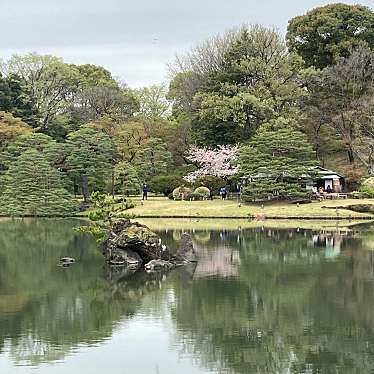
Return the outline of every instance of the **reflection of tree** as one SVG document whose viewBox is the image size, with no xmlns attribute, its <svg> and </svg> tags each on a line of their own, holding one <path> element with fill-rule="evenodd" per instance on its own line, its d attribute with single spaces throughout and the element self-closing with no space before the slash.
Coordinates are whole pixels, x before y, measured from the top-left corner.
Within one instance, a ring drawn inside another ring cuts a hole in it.
<svg viewBox="0 0 374 374">
<path fill-rule="evenodd" d="M 312 232 L 267 230 L 254 230 L 240 233 L 240 277 L 228 279 L 212 278 L 195 280 L 190 288 L 178 289 L 173 314 L 180 339 L 189 350 L 202 357 L 203 364 L 212 368 L 218 365 L 233 373 L 297 373 L 301 372 L 320 373 L 371 373 L 371 358 L 374 352 L 371 347 L 374 337 L 372 310 L 374 305 L 373 284 L 373 268 L 366 252 L 359 250 L 362 244 L 360 240 L 341 237 L 334 238 L 341 246 L 344 255 L 334 262 L 326 259 L 326 247 L 312 247 L 310 243 Z M 223 241 L 227 244 L 238 242 L 237 233 L 227 235 Z M 215 246 L 221 245 L 223 237 L 216 235 Z"/>
<path fill-rule="evenodd" d="M 131 273 L 120 269 L 106 269 L 94 243 L 83 236 L 74 234 L 72 221 L 25 221 L 0 222 L 0 351 L 6 346 L 16 361 L 34 363 L 60 359 L 81 344 L 95 344 L 111 336 L 119 321 L 125 321 L 140 312 L 157 319 L 171 312 L 176 325 L 177 339 L 208 368 L 223 368 L 232 373 L 361 373 L 370 373 L 374 348 L 373 286 L 374 274 L 374 253 L 363 250 L 367 242 L 358 237 L 334 235 L 334 242 L 339 243 L 340 255 L 332 260 L 328 255 L 328 233 L 293 230 L 278 230 L 264 229 L 209 232 L 210 241 L 205 232 L 191 232 L 202 257 L 199 269 L 191 266 L 166 274 Z M 78 258 L 77 264 L 66 269 L 55 266 L 62 255 Z M 171 231 L 162 234 L 163 242 L 175 249 L 177 236 Z M 316 242 L 312 241 L 313 235 L 318 236 Z"/>
<path fill-rule="evenodd" d="M 140 304 L 135 300 L 124 300 L 113 296 L 111 284 L 105 280 L 102 268 L 102 257 L 96 248 L 96 244 L 84 237 L 73 232 L 74 223 L 67 221 L 33 220 L 29 221 L 8 221 L 0 223 L 0 349 L 7 340 L 11 346 L 11 352 L 17 361 L 26 361 L 36 364 L 41 361 L 46 361 L 60 358 L 77 345 L 83 343 L 92 344 L 112 335 L 114 324 L 124 317 L 133 315 Z M 69 268 L 57 268 L 58 259 L 63 256 L 77 257 L 77 264 Z"/>
</svg>

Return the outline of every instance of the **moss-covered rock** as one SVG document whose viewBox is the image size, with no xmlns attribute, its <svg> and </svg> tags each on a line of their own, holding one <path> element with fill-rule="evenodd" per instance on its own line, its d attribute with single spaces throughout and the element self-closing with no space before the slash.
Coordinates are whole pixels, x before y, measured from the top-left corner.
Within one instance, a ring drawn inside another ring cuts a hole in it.
<svg viewBox="0 0 374 374">
<path fill-rule="evenodd" d="M 146 226 L 136 222 L 132 222 L 126 218 L 115 222 L 113 225 L 108 238 L 102 245 L 102 251 L 108 263 L 114 266 L 125 266 L 135 268 L 140 268 L 143 264 L 147 264 L 151 262 L 152 266 L 148 265 L 148 270 L 153 270 L 157 268 L 170 269 L 178 265 L 185 264 L 197 261 L 197 259 L 190 236 L 187 233 L 182 235 L 179 247 L 175 256 L 171 256 L 166 246 L 162 244 L 161 238 Z M 168 265 L 164 266 L 166 262 Z"/>
<path fill-rule="evenodd" d="M 137 222 L 132 222 L 126 218 L 115 222 L 110 233 L 109 238 L 103 243 L 103 253 L 109 263 L 115 263 L 120 264 L 122 260 L 125 264 L 129 265 L 128 257 L 128 253 L 134 253 L 139 256 L 130 256 L 133 267 L 137 262 L 139 266 L 144 262 L 148 262 L 154 259 L 160 259 L 168 256 L 166 249 L 162 244 L 161 238 L 147 227 Z"/>
</svg>

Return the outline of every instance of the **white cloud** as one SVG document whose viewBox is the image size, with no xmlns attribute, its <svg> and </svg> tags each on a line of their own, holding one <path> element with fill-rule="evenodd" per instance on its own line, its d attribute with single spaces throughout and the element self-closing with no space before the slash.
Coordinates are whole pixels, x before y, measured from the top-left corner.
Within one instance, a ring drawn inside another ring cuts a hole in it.
<svg viewBox="0 0 374 374">
<path fill-rule="evenodd" d="M 294 16 L 302 14 L 308 9 L 336 1 L 310 0 L 191 0 L 186 1 L 164 0 L 63 0 L 0 0 L 0 57 L 6 57 L 14 53 L 23 53 L 34 51 L 41 53 L 50 53 L 64 58 L 68 62 L 101 64 L 134 87 L 164 81 L 167 77 L 166 64 L 171 61 L 176 53 L 180 53 L 202 40 L 226 29 L 244 23 L 258 23 L 268 26 L 276 26 L 281 32 L 285 32 L 288 20 Z M 361 4 L 373 5 L 373 0 L 361 0 Z M 356 3 L 356 1 L 343 1 L 349 3 Z"/>
</svg>

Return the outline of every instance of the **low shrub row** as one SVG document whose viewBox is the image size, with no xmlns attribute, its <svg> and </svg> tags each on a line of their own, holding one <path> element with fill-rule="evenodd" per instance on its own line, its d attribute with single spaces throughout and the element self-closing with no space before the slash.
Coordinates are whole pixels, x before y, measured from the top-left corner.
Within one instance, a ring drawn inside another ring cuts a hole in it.
<svg viewBox="0 0 374 374">
<path fill-rule="evenodd" d="M 172 193 L 168 195 L 170 199 L 178 200 L 197 201 L 205 200 L 209 198 L 210 196 L 210 191 L 207 187 L 201 186 L 192 191 L 189 187 L 182 186 L 175 189 L 174 189 Z"/>
</svg>

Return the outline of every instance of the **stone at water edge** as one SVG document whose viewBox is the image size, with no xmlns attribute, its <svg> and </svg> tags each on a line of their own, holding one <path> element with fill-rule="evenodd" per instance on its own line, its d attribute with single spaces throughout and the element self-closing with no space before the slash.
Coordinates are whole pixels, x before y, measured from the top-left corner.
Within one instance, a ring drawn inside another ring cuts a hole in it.
<svg viewBox="0 0 374 374">
<path fill-rule="evenodd" d="M 197 262 L 197 258 L 192 241 L 189 235 L 185 233 L 182 235 L 177 252 L 175 256 L 171 256 L 165 245 L 163 245 L 160 237 L 149 229 L 148 227 L 137 222 L 132 222 L 126 218 L 115 222 L 107 240 L 102 244 L 102 252 L 109 264 L 115 266 L 130 266 L 139 268 L 145 262 L 145 269 L 149 271 L 165 270 L 169 270 L 177 266 L 187 264 L 193 262 Z"/>
<path fill-rule="evenodd" d="M 117 249 L 110 259 L 109 262 L 110 265 L 119 266 L 123 266 L 125 265 L 130 266 L 139 267 L 142 265 L 143 261 L 139 255 L 135 252 L 129 249 L 125 249 L 117 248 Z"/>
<path fill-rule="evenodd" d="M 154 272 L 155 271 L 160 271 L 165 270 L 165 271 L 173 269 L 176 265 L 170 261 L 160 260 L 152 260 L 145 265 L 145 269 L 148 271 Z"/>
<path fill-rule="evenodd" d="M 109 235 L 109 238 L 102 244 L 102 252 L 109 264 L 113 263 L 118 266 L 122 263 L 127 266 L 140 266 L 144 262 L 146 263 L 152 260 L 159 259 L 167 260 L 169 256 L 168 252 L 162 244 L 159 236 L 151 231 L 149 228 L 136 222 L 132 222 L 126 218 L 115 222 Z"/>
<path fill-rule="evenodd" d="M 179 266 L 197 262 L 197 255 L 194 248 L 192 240 L 189 234 L 183 232 L 176 255 L 167 261 L 160 259 L 153 260 L 149 262 L 145 265 L 145 269 L 150 272 L 167 271 Z"/>
</svg>

